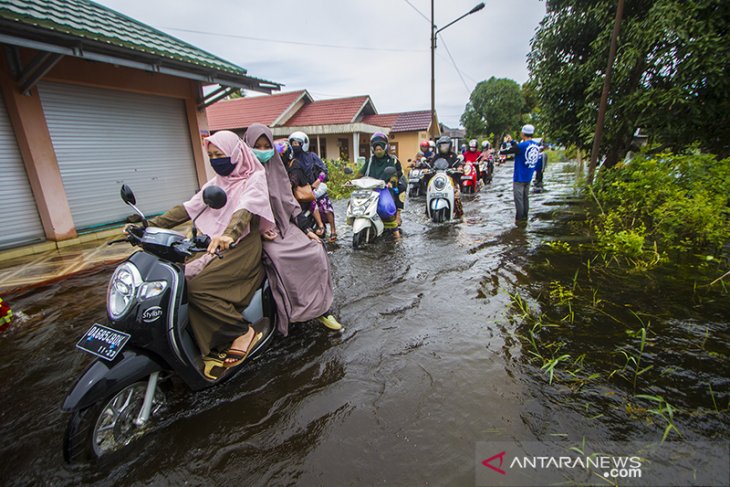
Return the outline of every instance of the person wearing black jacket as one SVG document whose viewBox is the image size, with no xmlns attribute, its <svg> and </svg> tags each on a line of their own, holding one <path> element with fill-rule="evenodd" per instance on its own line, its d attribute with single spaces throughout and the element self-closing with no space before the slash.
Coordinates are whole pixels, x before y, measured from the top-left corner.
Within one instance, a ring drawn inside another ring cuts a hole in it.
<svg viewBox="0 0 730 487">
<path fill-rule="evenodd" d="M 437 140 L 435 153 L 433 157 L 432 163 L 439 159 L 445 159 L 449 164 L 449 169 L 459 170 L 463 163 L 463 156 L 457 155 L 452 149 L 453 145 L 451 139 L 447 136 L 442 136 Z M 457 220 L 463 216 L 463 208 L 460 196 L 460 182 L 459 175 L 452 174 L 451 177 L 454 188 L 454 216 Z"/>
</svg>

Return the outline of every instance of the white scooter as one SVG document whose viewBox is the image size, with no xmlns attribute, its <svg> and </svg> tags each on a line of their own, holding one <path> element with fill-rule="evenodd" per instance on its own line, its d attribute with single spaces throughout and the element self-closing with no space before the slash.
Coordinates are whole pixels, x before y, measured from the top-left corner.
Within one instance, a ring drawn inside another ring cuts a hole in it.
<svg viewBox="0 0 730 487">
<path fill-rule="evenodd" d="M 427 215 L 434 223 L 441 223 L 452 219 L 454 211 L 454 196 L 455 192 L 452 180 L 448 172 L 449 164 L 445 159 L 441 158 L 436 160 L 433 166 L 434 174 L 429 182 L 426 195 Z"/>
<path fill-rule="evenodd" d="M 346 214 L 347 224 L 352 226 L 353 232 L 353 249 L 357 249 L 365 244 L 373 241 L 382 234 L 385 228 L 396 229 L 397 225 L 395 218 L 391 221 L 383 221 L 377 212 L 378 203 L 380 196 L 380 190 L 386 187 L 386 183 L 382 180 L 366 176 L 362 178 L 351 180 L 349 184 L 357 188 L 351 195 Z M 395 172 L 394 168 L 390 167 L 385 169 L 386 177 L 391 177 Z"/>
<path fill-rule="evenodd" d="M 425 193 L 426 183 L 430 175 L 430 166 L 428 163 L 426 158 L 422 158 L 410 171 L 408 175 L 408 197 L 417 197 L 422 195 Z"/>
</svg>

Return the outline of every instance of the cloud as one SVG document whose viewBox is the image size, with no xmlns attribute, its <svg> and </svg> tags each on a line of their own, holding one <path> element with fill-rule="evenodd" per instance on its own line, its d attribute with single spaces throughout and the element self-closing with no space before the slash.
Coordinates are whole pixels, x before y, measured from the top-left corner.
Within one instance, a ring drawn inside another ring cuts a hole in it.
<svg viewBox="0 0 730 487">
<path fill-rule="evenodd" d="M 305 2 L 290 0 L 220 0 L 204 3 L 194 0 L 96 0 L 102 4 L 161 30 L 247 69 L 250 75 L 283 83 L 286 90 L 307 89 L 317 98 L 370 94 L 379 113 L 430 109 L 430 24 L 403 0 L 383 0 L 335 2 L 328 0 L 309 0 Z M 530 40 L 545 12 L 544 2 L 537 0 L 486 0 L 484 9 L 463 19 L 444 30 L 436 52 L 436 106 L 440 120 L 451 126 L 457 126 L 470 92 L 477 82 L 493 76 L 511 78 L 522 84 L 528 77 L 526 59 Z M 441 0 L 435 4 L 435 24 L 441 27 L 470 10 L 479 0 Z M 420 11 L 430 17 L 430 2 L 426 0 L 408 0 Z M 287 44 L 225 37 L 230 34 L 291 42 Z M 302 43 L 368 48 L 364 49 L 347 49 L 306 45 Z M 461 80 L 447 53 L 447 46 L 466 82 Z M 210 34 L 193 33 L 175 29 L 194 30 Z"/>
</svg>

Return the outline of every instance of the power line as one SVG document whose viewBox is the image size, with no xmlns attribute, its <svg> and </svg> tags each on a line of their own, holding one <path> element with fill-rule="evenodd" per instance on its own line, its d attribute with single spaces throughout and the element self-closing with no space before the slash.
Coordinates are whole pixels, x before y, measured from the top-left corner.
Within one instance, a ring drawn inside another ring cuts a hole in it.
<svg viewBox="0 0 730 487">
<path fill-rule="evenodd" d="M 411 49 L 389 48 L 383 48 L 360 46 L 348 46 L 329 44 L 314 43 L 297 41 L 291 41 L 276 39 L 263 38 L 231 34 L 210 32 L 179 28 L 169 27 L 163 27 L 163 29 L 219 37 L 233 38 L 249 40 L 261 42 L 266 42 L 293 45 L 339 49 L 353 50 L 376 51 L 401 52 L 424 52 L 428 49 Z"/>
<path fill-rule="evenodd" d="M 440 38 L 443 43 L 447 53 L 450 59 L 466 90 L 467 95 L 471 96 L 471 91 L 468 86 L 452 55 L 451 54 L 445 41 L 442 34 L 438 34 Z"/>
<path fill-rule="evenodd" d="M 411 4 L 409 0 L 404 0 L 405 2 L 406 3 L 412 8 L 422 17 L 430 24 L 431 24 L 431 20 L 424 14 L 419 10 L 412 4 Z"/>
</svg>

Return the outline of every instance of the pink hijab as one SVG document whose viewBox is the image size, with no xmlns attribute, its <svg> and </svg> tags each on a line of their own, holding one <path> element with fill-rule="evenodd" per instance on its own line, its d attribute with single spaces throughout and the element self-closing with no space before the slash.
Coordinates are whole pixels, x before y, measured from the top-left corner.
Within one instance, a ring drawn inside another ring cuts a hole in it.
<svg viewBox="0 0 730 487">
<path fill-rule="evenodd" d="M 184 206 L 191 219 L 195 218 L 206 206 L 202 197 L 203 190 L 210 185 L 220 186 L 228 196 L 227 204 L 219 209 L 208 208 L 196 221 L 197 229 L 211 237 L 221 235 L 230 223 L 232 215 L 238 210 L 245 209 L 252 214 L 260 217 L 259 229 L 261 233 L 275 228 L 275 220 L 270 205 L 265 171 L 263 166 L 235 133 L 228 131 L 221 131 L 204 139 L 206 145 L 212 143 L 230 158 L 235 167 L 232 173 L 227 176 L 217 175 L 206 183 Z M 186 265 L 186 277 L 192 277 L 199 273 L 213 257 L 209 255 L 205 255 Z M 250 224 L 244 231 L 239 240 L 245 237 L 250 232 Z"/>
</svg>

